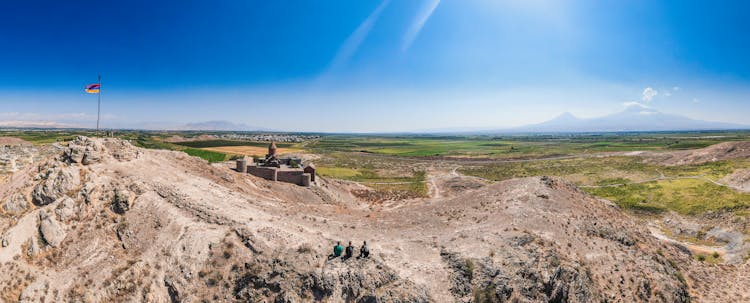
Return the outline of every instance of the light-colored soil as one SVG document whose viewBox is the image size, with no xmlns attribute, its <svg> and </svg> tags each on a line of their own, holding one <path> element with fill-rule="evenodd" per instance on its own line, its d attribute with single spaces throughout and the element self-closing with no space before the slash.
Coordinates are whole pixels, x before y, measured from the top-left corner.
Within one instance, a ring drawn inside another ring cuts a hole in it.
<svg viewBox="0 0 750 303">
<path fill-rule="evenodd" d="M 682 165 L 699 164 L 723 160 L 743 158 L 745 159 L 750 158 L 750 141 L 741 141 L 739 142 L 725 142 L 699 149 L 669 152 L 643 152 L 636 154 L 639 156 L 645 156 L 651 162 L 671 166 Z"/>
<path fill-rule="evenodd" d="M 0 137 L 0 146 L 5 146 L 26 145 L 31 145 L 31 143 L 22 139 L 13 137 Z"/>
<path fill-rule="evenodd" d="M 727 176 L 718 182 L 727 184 L 740 191 L 750 192 L 750 169 L 738 169 L 728 176 Z"/>
</svg>

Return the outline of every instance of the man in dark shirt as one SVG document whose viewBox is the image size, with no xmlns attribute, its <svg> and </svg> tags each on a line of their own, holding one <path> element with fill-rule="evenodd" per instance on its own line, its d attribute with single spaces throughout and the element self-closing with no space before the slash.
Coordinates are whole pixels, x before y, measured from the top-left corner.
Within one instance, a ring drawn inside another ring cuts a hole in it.
<svg viewBox="0 0 750 303">
<path fill-rule="evenodd" d="M 358 258 L 367 258 L 369 255 L 369 248 L 366 242 L 367 241 L 363 241 L 363 244 L 360 250 L 360 256 L 359 254 Z"/>
<path fill-rule="evenodd" d="M 347 259 L 351 258 L 353 256 L 353 252 L 354 248 L 351 241 L 349 241 L 349 245 L 346 247 L 345 252 L 345 257 L 343 258 Z"/>
</svg>

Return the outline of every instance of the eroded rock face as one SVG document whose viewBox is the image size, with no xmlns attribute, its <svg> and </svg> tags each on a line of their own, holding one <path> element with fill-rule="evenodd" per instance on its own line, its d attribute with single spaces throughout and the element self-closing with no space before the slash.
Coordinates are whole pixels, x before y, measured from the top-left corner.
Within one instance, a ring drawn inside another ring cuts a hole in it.
<svg viewBox="0 0 750 303">
<path fill-rule="evenodd" d="M 49 204 L 62 197 L 67 193 L 78 187 L 81 183 L 81 178 L 79 169 L 75 167 L 68 167 L 64 168 L 58 167 L 56 168 L 50 168 L 41 175 L 42 181 L 34 189 L 32 193 L 32 200 L 34 204 L 41 206 Z"/>
<path fill-rule="evenodd" d="M 530 235 L 527 239 L 520 239 L 516 246 L 522 249 L 515 253 L 527 254 L 528 259 L 509 260 L 501 264 L 489 257 L 479 259 L 467 258 L 458 253 L 443 250 L 441 254 L 443 261 L 451 271 L 451 292 L 459 302 L 473 299 L 477 302 L 608 302 L 611 298 L 604 294 L 595 282 L 588 265 L 567 259 L 554 248 L 544 245 L 537 245 L 544 241 Z M 655 277 L 641 276 L 631 281 L 633 293 L 619 294 L 623 298 L 634 295 L 633 300 L 647 302 L 652 297 L 660 297 L 662 302 L 691 302 L 686 285 L 682 282 Z M 676 275 L 675 269 L 670 267 L 666 260 L 653 260 L 652 265 L 669 277 Z M 612 280 L 624 284 L 623 277 L 618 277 Z M 624 291 L 629 292 L 631 288 L 625 287 Z"/>
<path fill-rule="evenodd" d="M 114 159 L 121 161 L 126 161 L 134 159 L 138 157 L 140 153 L 129 141 L 123 140 L 108 140 L 104 143 L 109 152 Z"/>
<path fill-rule="evenodd" d="M 112 210 L 119 214 L 123 214 L 129 210 L 130 210 L 133 199 L 133 196 L 131 192 L 125 189 L 120 188 L 116 188 L 114 193 L 114 197 L 112 203 Z"/>
<path fill-rule="evenodd" d="M 65 196 L 56 202 L 57 206 L 55 209 L 55 213 L 60 221 L 67 221 L 76 216 L 76 202 L 71 197 Z"/>
<path fill-rule="evenodd" d="M 33 257 L 39 254 L 41 250 L 36 237 L 32 237 L 27 240 L 26 245 L 26 255 L 29 257 Z"/>
<path fill-rule="evenodd" d="M 63 153 L 63 159 L 69 163 L 79 163 L 87 165 L 99 162 L 102 158 L 102 154 L 106 151 L 103 145 L 97 141 L 84 136 L 79 136 L 68 144 L 68 148 Z"/>
<path fill-rule="evenodd" d="M 29 209 L 29 204 L 23 194 L 17 193 L 10 196 L 5 202 L 2 207 L 5 212 L 12 215 L 18 215 L 23 213 Z"/>
<path fill-rule="evenodd" d="M 48 215 L 46 212 L 42 211 L 40 214 L 40 222 L 39 229 L 44 241 L 48 244 L 53 247 L 58 247 L 65 238 L 67 234 L 62 224 L 55 220 L 54 217 Z"/>
</svg>

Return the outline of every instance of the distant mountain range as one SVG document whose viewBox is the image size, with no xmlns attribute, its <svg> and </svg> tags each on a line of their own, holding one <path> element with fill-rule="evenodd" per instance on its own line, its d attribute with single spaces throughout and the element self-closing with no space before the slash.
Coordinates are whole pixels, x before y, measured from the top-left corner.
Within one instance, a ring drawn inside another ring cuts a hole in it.
<svg viewBox="0 0 750 303">
<path fill-rule="evenodd" d="M 741 129 L 750 129 L 750 125 L 706 121 L 693 119 L 682 116 L 663 113 L 649 107 L 638 104 L 632 104 L 623 111 L 601 117 L 591 118 L 580 118 L 566 112 L 550 120 L 541 123 L 505 129 L 475 128 L 471 127 L 434 129 L 411 132 L 407 131 L 403 133 L 462 134 L 534 133 L 565 133 L 598 132 L 658 131 L 724 130 Z M 141 123 L 136 129 L 156 130 L 199 131 L 265 131 L 270 132 L 275 130 L 222 120 L 212 120 L 214 121 L 196 122 L 183 124 L 162 122 Z M 79 124 L 42 121 L 0 121 L 0 127 L 17 128 L 85 128 Z M 130 128 L 113 125 L 108 127 L 119 128 Z"/>
<path fill-rule="evenodd" d="M 750 129 L 750 125 L 706 121 L 693 119 L 678 115 L 666 114 L 642 105 L 635 104 L 629 106 L 623 111 L 602 117 L 592 118 L 579 118 L 567 112 L 546 122 L 509 129 L 500 130 L 496 132 L 611 132 L 634 131 L 671 131 L 706 130 Z"/>
</svg>

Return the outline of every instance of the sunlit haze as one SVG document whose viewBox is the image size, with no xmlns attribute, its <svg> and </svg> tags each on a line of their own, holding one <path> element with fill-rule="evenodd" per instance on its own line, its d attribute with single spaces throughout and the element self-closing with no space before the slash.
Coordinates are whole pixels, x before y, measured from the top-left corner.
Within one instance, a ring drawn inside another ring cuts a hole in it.
<svg viewBox="0 0 750 303">
<path fill-rule="evenodd" d="M 741 1 L 727 1 L 720 5 L 703 1 L 618 1 L 365 0 L 359 1 L 122 1 L 6 1 L 0 10 L 0 126 L 95 127 L 97 96 L 85 94 L 82 88 L 102 76 L 102 126 L 106 128 L 184 129 L 190 124 L 224 120 L 243 129 L 339 132 L 381 132 L 507 129 L 544 122 L 567 112 L 584 119 L 617 113 L 635 104 L 656 111 L 704 121 L 746 124 L 750 115 L 750 40 L 746 39 L 748 5 Z"/>
</svg>

